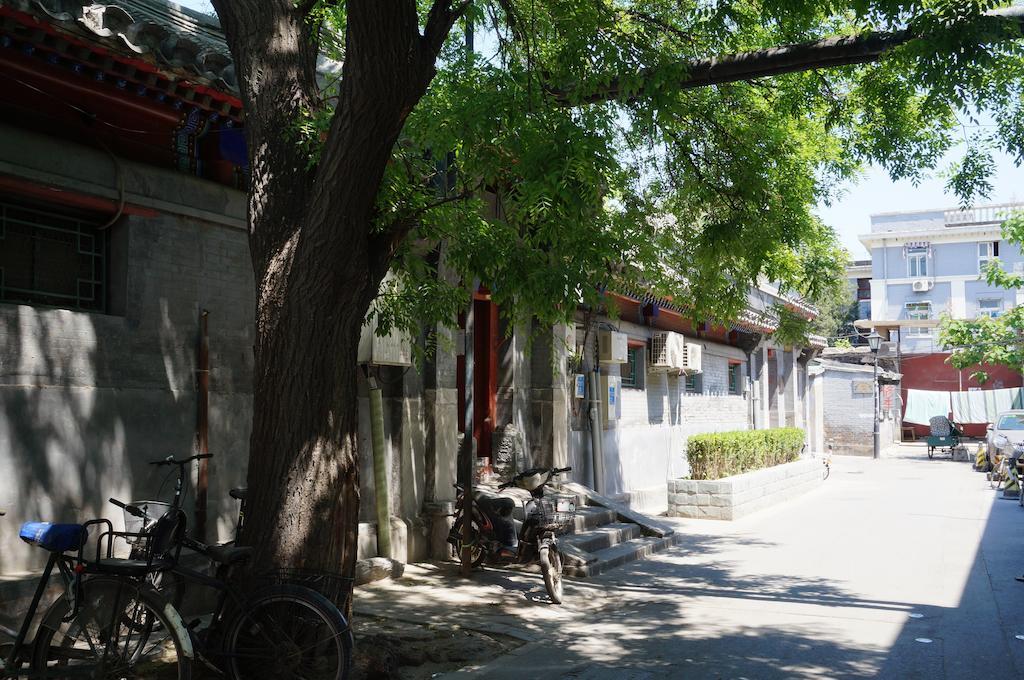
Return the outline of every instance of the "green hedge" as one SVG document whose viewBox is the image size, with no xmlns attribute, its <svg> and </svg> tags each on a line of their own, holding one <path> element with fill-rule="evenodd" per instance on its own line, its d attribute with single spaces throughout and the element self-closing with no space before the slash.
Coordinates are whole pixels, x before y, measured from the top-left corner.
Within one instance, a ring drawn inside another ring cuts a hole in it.
<svg viewBox="0 0 1024 680">
<path fill-rule="evenodd" d="M 734 431 L 696 435 L 689 437 L 687 447 L 687 456 L 690 468 L 690 478 L 697 480 L 713 480 L 794 461 L 798 458 L 804 443 L 805 432 L 798 428 L 779 428 L 766 430 Z"/>
</svg>

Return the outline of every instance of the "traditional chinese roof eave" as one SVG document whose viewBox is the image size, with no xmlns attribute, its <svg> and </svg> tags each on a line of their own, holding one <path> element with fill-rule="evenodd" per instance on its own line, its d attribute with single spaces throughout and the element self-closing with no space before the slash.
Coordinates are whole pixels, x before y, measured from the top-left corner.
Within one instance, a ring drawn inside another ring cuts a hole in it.
<svg viewBox="0 0 1024 680">
<path fill-rule="evenodd" d="M 80 0 L 0 0 L 0 20 L 8 31 L 14 30 L 19 38 L 30 42 L 37 48 L 51 52 L 54 58 L 77 62 L 105 71 L 136 86 L 156 87 L 169 95 L 237 120 L 243 119 L 233 61 L 216 20 L 160 0 L 122 0 L 116 4 L 105 5 L 84 3 Z"/>
</svg>

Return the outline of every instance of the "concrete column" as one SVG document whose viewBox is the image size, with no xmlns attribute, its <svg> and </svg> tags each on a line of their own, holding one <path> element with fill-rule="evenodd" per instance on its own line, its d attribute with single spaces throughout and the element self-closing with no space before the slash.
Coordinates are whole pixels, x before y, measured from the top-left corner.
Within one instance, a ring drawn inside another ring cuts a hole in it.
<svg viewBox="0 0 1024 680">
<path fill-rule="evenodd" d="M 555 360 L 552 367 L 552 421 L 553 425 L 552 464 L 557 467 L 566 467 L 569 463 L 569 432 L 571 408 L 570 401 L 572 397 L 569 390 L 569 377 L 567 373 L 568 359 L 575 346 L 575 324 L 561 324 L 553 329 L 553 343 L 552 354 Z"/>
<path fill-rule="evenodd" d="M 568 354 L 575 341 L 575 328 L 570 325 L 556 325 L 536 341 L 529 357 L 530 383 L 529 421 L 526 430 L 533 465 L 562 467 L 568 465 L 568 442 L 570 409 L 566 370 Z"/>
<path fill-rule="evenodd" d="M 767 429 L 771 428 L 770 417 L 769 368 L 767 342 L 761 345 L 761 367 L 758 380 L 761 397 L 761 412 L 759 429 Z"/>
<path fill-rule="evenodd" d="M 782 347 L 775 349 L 776 361 L 776 371 L 777 381 L 776 388 L 777 410 L 777 418 L 776 427 L 786 427 L 786 390 L 785 351 Z"/>
<path fill-rule="evenodd" d="M 814 376 L 813 385 L 813 413 L 815 438 L 812 444 L 812 449 L 820 453 L 827 452 L 827 445 L 824 434 L 824 387 L 825 381 L 823 371 Z"/>
<path fill-rule="evenodd" d="M 529 341 L 530 328 L 528 324 L 519 324 L 513 330 L 512 342 L 514 354 L 512 380 L 512 412 L 511 423 L 519 432 L 523 433 L 526 453 L 530 451 L 530 445 L 527 432 L 527 425 L 530 396 L 530 362 L 528 358 L 527 346 Z"/>
<path fill-rule="evenodd" d="M 790 380 L 792 387 L 791 393 L 793 401 L 794 423 L 794 427 L 803 427 L 804 422 L 802 405 L 804 397 L 801 393 L 799 362 L 800 350 L 794 348 L 791 353 L 792 357 L 792 365 L 790 371 Z"/>
<path fill-rule="evenodd" d="M 950 308 L 950 313 L 954 319 L 967 319 L 966 289 L 966 280 L 953 280 L 950 284 L 951 291 Z"/>
</svg>

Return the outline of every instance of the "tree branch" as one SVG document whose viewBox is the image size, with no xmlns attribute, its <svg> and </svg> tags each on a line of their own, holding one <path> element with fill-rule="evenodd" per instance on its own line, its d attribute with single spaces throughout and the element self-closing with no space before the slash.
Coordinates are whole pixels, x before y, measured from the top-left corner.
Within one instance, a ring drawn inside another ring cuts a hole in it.
<svg viewBox="0 0 1024 680">
<path fill-rule="evenodd" d="M 875 62 L 892 49 L 916 39 L 927 36 L 910 30 L 889 32 L 877 32 L 828 38 L 814 41 L 708 58 L 687 60 L 675 65 L 684 67 L 685 76 L 663 87 L 681 90 L 829 67 Z M 641 83 L 635 91 L 627 91 L 627 84 L 622 77 L 613 77 L 607 84 L 590 88 L 574 85 L 558 88 L 547 86 L 547 92 L 558 102 L 567 106 L 626 98 L 638 99 L 651 94 L 648 83 L 657 82 L 661 66 L 641 70 L 631 81 Z M 1024 6 L 1015 6 L 984 13 L 984 18 L 995 27 L 1005 27 L 1008 23 L 1024 29 Z"/>
<path fill-rule="evenodd" d="M 416 225 L 419 217 L 430 210 L 450 203 L 467 200 L 473 197 L 478 187 L 468 188 L 457 194 L 453 194 L 426 205 L 405 216 L 390 223 L 373 236 L 374 244 L 374 250 L 377 254 L 377 261 L 380 266 L 386 266 L 393 258 L 401 244 Z"/>
<path fill-rule="evenodd" d="M 435 0 L 428 14 L 424 32 L 424 38 L 435 55 L 439 53 L 451 29 L 455 23 L 468 9 L 474 0 L 461 0 L 453 9 L 451 0 Z"/>
<path fill-rule="evenodd" d="M 681 30 L 677 27 L 665 21 L 650 13 L 631 8 L 623 10 L 626 15 L 634 17 L 650 25 L 654 26 L 670 33 L 679 39 L 689 44 L 693 44 L 694 40 L 693 36 Z"/>
</svg>

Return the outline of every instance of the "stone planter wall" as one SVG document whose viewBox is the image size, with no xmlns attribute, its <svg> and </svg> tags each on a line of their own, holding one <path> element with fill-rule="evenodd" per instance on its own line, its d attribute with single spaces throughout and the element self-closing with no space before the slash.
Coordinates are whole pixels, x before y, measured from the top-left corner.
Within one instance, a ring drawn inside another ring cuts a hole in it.
<svg viewBox="0 0 1024 680">
<path fill-rule="evenodd" d="M 823 480 L 823 464 L 821 459 L 806 458 L 794 462 L 712 481 L 678 479 L 668 481 L 668 515 L 676 517 L 733 520 L 805 493 L 817 487 Z"/>
</svg>

